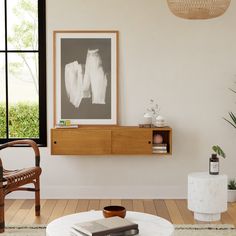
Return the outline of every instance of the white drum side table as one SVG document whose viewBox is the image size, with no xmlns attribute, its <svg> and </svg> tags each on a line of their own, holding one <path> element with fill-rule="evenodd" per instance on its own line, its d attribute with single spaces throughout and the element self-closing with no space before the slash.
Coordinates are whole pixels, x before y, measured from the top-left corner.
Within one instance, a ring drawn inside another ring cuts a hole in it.
<svg viewBox="0 0 236 236">
<path fill-rule="evenodd" d="M 174 232 L 174 226 L 168 221 L 160 217 L 144 213 L 132 212 L 128 211 L 125 218 L 129 220 L 138 224 L 139 230 L 139 236 L 172 236 Z M 70 230 L 72 225 L 76 223 L 100 219 L 103 218 L 102 211 L 91 211 L 87 212 L 84 212 L 65 216 L 57 219 L 48 224 L 46 231 L 46 236 L 70 236 Z"/>
<path fill-rule="evenodd" d="M 198 172 L 196 173 L 192 173 L 188 175 L 188 209 L 194 212 L 194 219 L 201 221 L 216 221 L 220 220 L 221 213 L 227 210 L 227 175 L 211 175 L 206 172 Z"/>
</svg>

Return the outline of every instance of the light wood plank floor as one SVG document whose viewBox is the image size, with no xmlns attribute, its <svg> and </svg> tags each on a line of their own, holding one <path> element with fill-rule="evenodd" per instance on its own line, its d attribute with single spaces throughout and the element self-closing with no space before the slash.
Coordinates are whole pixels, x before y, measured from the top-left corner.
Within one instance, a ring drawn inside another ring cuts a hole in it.
<svg viewBox="0 0 236 236">
<path fill-rule="evenodd" d="M 47 224 L 59 217 L 70 214 L 91 210 L 100 210 L 107 205 L 123 205 L 127 210 L 132 211 L 143 212 L 159 216 L 164 218 L 175 224 L 193 224 L 204 223 L 202 222 L 198 222 L 193 219 L 193 213 L 187 209 L 187 200 L 145 200 L 111 199 L 94 200 L 84 199 L 76 200 L 78 199 L 70 200 L 41 200 L 41 217 L 34 217 L 34 200 L 5 200 L 5 220 L 6 224 Z M 222 214 L 221 221 L 212 223 L 234 224 L 236 227 L 236 203 L 228 203 L 228 211 Z"/>
</svg>

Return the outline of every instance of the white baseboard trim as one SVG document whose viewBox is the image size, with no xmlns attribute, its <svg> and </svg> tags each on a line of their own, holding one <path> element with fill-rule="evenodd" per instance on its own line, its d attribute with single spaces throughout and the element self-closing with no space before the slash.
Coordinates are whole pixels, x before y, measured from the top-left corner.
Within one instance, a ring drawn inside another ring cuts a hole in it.
<svg viewBox="0 0 236 236">
<path fill-rule="evenodd" d="M 41 199 L 185 199 L 187 196 L 187 186 L 84 186 L 80 187 L 70 186 L 46 186 L 41 188 Z M 34 193 L 30 192 L 13 192 L 7 196 L 7 198 L 16 199 L 30 199 L 34 198 Z"/>
</svg>

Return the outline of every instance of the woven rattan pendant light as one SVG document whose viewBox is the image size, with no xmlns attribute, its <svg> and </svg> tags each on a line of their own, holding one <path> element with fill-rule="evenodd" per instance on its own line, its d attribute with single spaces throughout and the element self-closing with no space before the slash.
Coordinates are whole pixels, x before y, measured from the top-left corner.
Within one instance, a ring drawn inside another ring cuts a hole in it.
<svg viewBox="0 0 236 236">
<path fill-rule="evenodd" d="M 168 4 L 169 7 L 173 14 L 179 17 L 187 19 L 208 19 L 217 17 L 221 15 L 226 11 L 230 4 L 230 0 L 167 0 Z"/>
</svg>

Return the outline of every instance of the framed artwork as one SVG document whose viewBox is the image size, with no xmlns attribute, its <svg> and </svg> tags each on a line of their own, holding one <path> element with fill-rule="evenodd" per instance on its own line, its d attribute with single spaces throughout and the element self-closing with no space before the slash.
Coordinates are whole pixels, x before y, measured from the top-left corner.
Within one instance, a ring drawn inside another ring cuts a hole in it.
<svg viewBox="0 0 236 236">
<path fill-rule="evenodd" d="M 72 124 L 85 125 L 116 125 L 117 121 L 118 73 L 118 31 L 53 31 L 54 43 L 54 126 L 61 120 L 70 120 Z"/>
</svg>

